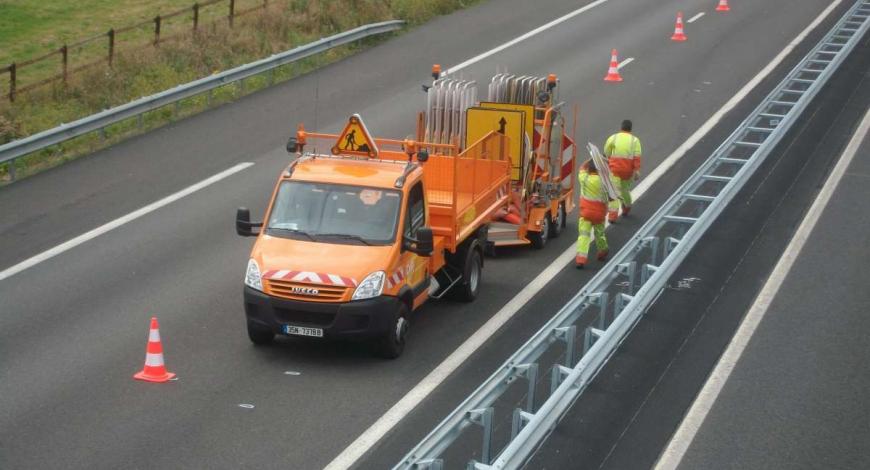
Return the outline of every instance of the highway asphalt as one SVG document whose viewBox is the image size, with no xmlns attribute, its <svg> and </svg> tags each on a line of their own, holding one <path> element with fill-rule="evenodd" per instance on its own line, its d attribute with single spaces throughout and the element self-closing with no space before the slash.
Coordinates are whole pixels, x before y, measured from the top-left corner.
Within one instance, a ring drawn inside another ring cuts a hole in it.
<svg viewBox="0 0 870 470">
<path fill-rule="evenodd" d="M 374 134 L 400 138 L 412 131 L 415 113 L 424 105 L 419 85 L 427 81 L 430 64 L 454 65 L 590 2 L 560 0 L 541 2 L 503 0 L 488 2 L 436 20 L 353 57 L 303 77 L 174 124 L 0 190 L 0 270 L 10 266 L 239 163 L 254 162 L 250 168 L 0 282 L 0 468 L 121 468 L 183 467 L 204 468 L 319 468 L 328 463 L 569 245 L 576 223 L 543 251 L 503 250 L 486 264 L 482 295 L 474 304 L 434 303 L 421 309 L 404 356 L 396 361 L 378 360 L 363 345 L 284 340 L 269 348 L 253 348 L 245 336 L 241 300 L 241 279 L 251 240 L 236 237 L 232 225 L 235 206 L 247 205 L 260 215 L 278 171 L 288 162 L 282 143 L 299 120 L 312 129 L 336 131 L 348 114 L 359 111 Z M 675 149 L 819 14 L 830 2 L 774 0 L 742 6 L 720 16 L 708 0 L 645 2 L 613 0 L 462 70 L 462 75 L 484 84 L 498 68 L 521 74 L 560 74 L 562 100 L 582 106 L 577 140 L 601 142 L 626 117 L 632 118 L 644 143 L 646 174 Z M 363 459 L 361 468 L 381 468 L 393 464 L 595 273 L 564 269 L 536 298 Z M 626 239 L 737 123 L 753 104 L 818 37 L 815 32 L 754 92 L 646 194 L 631 218 L 610 231 L 613 244 Z M 158 386 L 131 380 L 142 364 L 149 316 L 159 316 L 168 368 L 179 375 L 179 381 Z M 626 81 L 618 86 L 601 82 L 612 47 L 636 60 L 621 70 Z M 688 43 L 669 42 L 675 10 L 708 14 L 687 28 Z"/>
</svg>

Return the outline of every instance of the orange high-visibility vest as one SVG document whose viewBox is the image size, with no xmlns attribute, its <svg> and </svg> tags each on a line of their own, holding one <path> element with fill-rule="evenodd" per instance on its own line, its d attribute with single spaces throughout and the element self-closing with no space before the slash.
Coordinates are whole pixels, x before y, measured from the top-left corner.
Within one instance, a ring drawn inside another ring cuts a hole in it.
<svg viewBox="0 0 870 470">
<path fill-rule="evenodd" d="M 628 132 L 623 131 L 612 135 L 607 139 L 604 148 L 604 155 L 608 157 L 608 163 L 612 173 L 621 179 L 631 179 L 636 171 L 640 170 L 641 158 L 641 144 L 639 139 Z"/>
<path fill-rule="evenodd" d="M 603 224 L 608 210 L 607 205 L 609 199 L 605 188 L 598 173 L 591 173 L 585 166 L 582 167 L 578 177 L 580 185 L 580 216 L 594 224 Z"/>
</svg>

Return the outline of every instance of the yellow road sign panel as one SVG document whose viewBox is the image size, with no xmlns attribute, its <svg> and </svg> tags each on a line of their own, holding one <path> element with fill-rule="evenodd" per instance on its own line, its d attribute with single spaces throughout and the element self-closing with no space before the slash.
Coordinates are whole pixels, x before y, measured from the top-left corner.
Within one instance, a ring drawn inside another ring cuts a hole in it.
<svg viewBox="0 0 870 470">
<path fill-rule="evenodd" d="M 534 135 L 534 115 L 535 109 L 533 105 L 503 103 L 487 102 L 481 102 L 479 106 L 483 108 L 492 109 L 496 109 L 518 111 L 525 113 L 525 125 L 524 130 L 531 140 Z"/>
<path fill-rule="evenodd" d="M 378 148 L 374 140 L 371 136 L 361 118 L 358 114 L 354 114 L 349 119 L 348 123 L 342 132 L 331 150 L 334 155 L 356 155 L 374 158 L 378 156 Z"/>
<path fill-rule="evenodd" d="M 510 138 L 509 153 L 511 158 L 512 174 L 512 179 L 519 179 L 524 158 L 523 151 L 523 137 L 526 117 L 524 112 L 511 110 L 491 109 L 476 107 L 467 109 L 466 122 L 466 136 L 465 149 L 491 132 L 496 131 Z"/>
</svg>

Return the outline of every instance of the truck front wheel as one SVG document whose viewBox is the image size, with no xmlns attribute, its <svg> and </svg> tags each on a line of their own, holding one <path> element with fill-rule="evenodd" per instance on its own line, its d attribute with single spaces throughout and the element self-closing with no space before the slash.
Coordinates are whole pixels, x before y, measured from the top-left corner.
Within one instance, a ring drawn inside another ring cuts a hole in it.
<svg viewBox="0 0 870 470">
<path fill-rule="evenodd" d="M 275 334 L 267 327 L 258 324 L 248 320 L 247 323 L 247 331 L 250 341 L 256 345 L 263 345 L 271 343 L 273 341 Z"/>
<path fill-rule="evenodd" d="M 405 346 L 407 333 L 409 325 L 408 321 L 409 313 L 409 308 L 405 303 L 401 303 L 389 330 L 379 341 L 377 348 L 378 355 L 387 359 L 394 359 L 399 357 L 403 352 Z"/>
</svg>

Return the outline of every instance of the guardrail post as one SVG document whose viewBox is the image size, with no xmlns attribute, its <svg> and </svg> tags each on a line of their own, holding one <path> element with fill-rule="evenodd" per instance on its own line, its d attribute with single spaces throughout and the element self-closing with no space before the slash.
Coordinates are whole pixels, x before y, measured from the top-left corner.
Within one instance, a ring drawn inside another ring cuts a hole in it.
<svg viewBox="0 0 870 470">
<path fill-rule="evenodd" d="M 576 333 L 576 325 L 572 325 L 567 327 L 559 327 L 553 329 L 553 335 L 555 339 L 560 340 L 566 343 L 565 361 L 564 364 L 567 367 L 571 367 L 573 364 L 575 339 Z"/>
<path fill-rule="evenodd" d="M 66 44 L 65 44 L 60 48 L 60 52 L 62 56 L 62 70 L 63 82 L 66 83 L 68 78 L 68 48 Z"/>
<path fill-rule="evenodd" d="M 529 363 L 527 364 L 522 364 L 514 366 L 515 376 L 527 379 L 528 383 L 528 388 L 526 404 L 526 410 L 530 413 L 534 411 L 535 401 L 535 391 L 539 367 L 537 363 Z"/>
<path fill-rule="evenodd" d="M 157 15 L 154 19 L 155 27 L 155 31 L 154 29 L 155 34 L 154 41 L 154 46 L 158 46 L 159 45 L 160 37 L 161 23 L 161 19 L 160 15 Z"/>
<path fill-rule="evenodd" d="M 199 18 L 199 9 L 200 7 L 199 3 L 194 3 L 192 7 L 193 13 L 193 32 L 197 32 L 198 28 Z"/>
<path fill-rule="evenodd" d="M 651 252 L 651 256 L 650 263 L 657 264 L 658 262 L 659 237 L 655 236 L 652 236 L 641 239 L 641 247 L 649 247 Z"/>
<path fill-rule="evenodd" d="M 570 368 L 557 364 L 551 370 L 551 386 L 550 395 L 552 396 L 561 383 L 564 377 L 566 377 L 573 371 Z"/>
<path fill-rule="evenodd" d="M 9 67 L 10 79 L 9 98 L 10 102 L 14 102 L 16 93 L 17 72 L 17 67 L 15 63 L 12 63 Z"/>
<path fill-rule="evenodd" d="M 7 164 L 8 171 L 10 178 L 10 183 L 15 181 L 16 177 L 16 161 L 12 161 Z"/>
<path fill-rule="evenodd" d="M 422 460 L 416 463 L 416 468 L 420 470 L 443 470 L 443 459 L 425 459 L 427 460 Z"/>
<path fill-rule="evenodd" d="M 512 418 L 511 439 L 512 440 L 516 437 L 525 425 L 525 424 L 529 422 L 534 415 L 531 413 L 525 412 L 519 408 L 515 408 L 513 414 Z"/>
<path fill-rule="evenodd" d="M 466 418 L 472 423 L 482 426 L 484 431 L 483 436 L 481 459 L 484 464 L 489 464 L 491 460 L 492 419 L 494 411 L 492 407 L 477 409 L 471 410 L 466 413 Z"/>
<path fill-rule="evenodd" d="M 598 293 L 593 293 L 588 296 L 591 305 L 596 305 L 599 309 L 599 317 L 598 324 L 600 329 L 606 329 L 606 321 L 607 307 L 609 300 L 609 294 L 606 292 L 600 292 Z"/>
<path fill-rule="evenodd" d="M 584 335 L 584 355 L 594 345 L 595 341 L 599 338 L 604 334 L 604 330 L 598 329 L 590 326 L 585 329 Z"/>
<path fill-rule="evenodd" d="M 229 9 L 228 22 L 231 29 L 234 25 L 234 16 L 235 4 L 235 0 L 229 0 Z"/>
<path fill-rule="evenodd" d="M 664 252 L 663 261 L 669 256 L 672 251 L 679 243 L 680 239 L 673 237 L 667 237 L 665 240 L 663 251 Z"/>
<path fill-rule="evenodd" d="M 108 63 L 111 68 L 113 64 L 114 49 L 115 47 L 115 29 L 110 29 L 107 34 L 108 38 Z"/>
<path fill-rule="evenodd" d="M 628 293 L 634 293 L 636 261 L 632 261 L 625 263 L 617 264 L 616 268 L 616 272 L 627 277 L 628 279 L 627 281 Z"/>
</svg>

